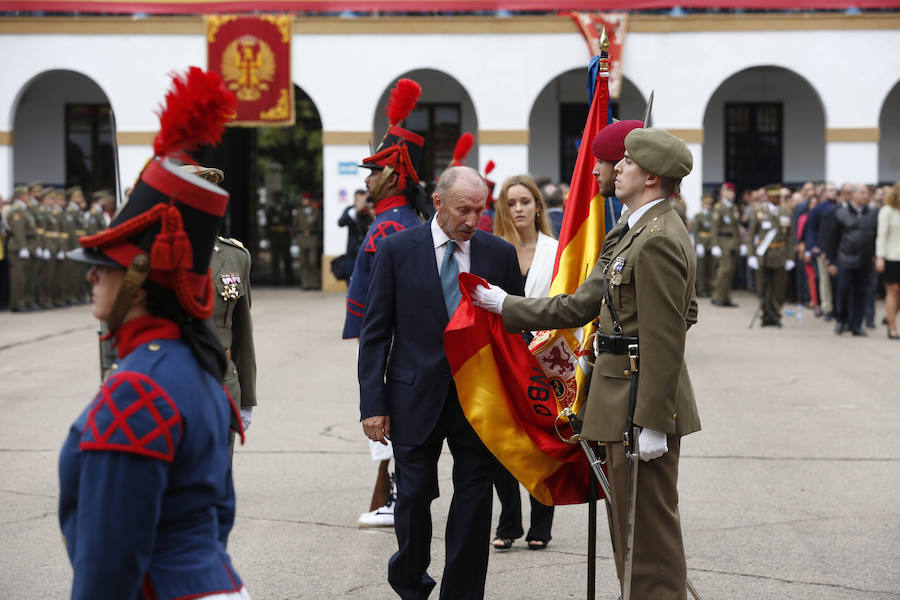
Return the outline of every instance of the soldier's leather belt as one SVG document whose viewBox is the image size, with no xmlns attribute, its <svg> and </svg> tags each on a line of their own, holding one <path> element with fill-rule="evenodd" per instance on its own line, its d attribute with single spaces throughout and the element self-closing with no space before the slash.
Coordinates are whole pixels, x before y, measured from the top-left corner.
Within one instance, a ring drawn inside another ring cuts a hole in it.
<svg viewBox="0 0 900 600">
<path fill-rule="evenodd" d="M 283 232 L 288 230 L 288 227 L 284 226 L 272 226 L 269 230 L 276 232 Z"/>
<path fill-rule="evenodd" d="M 729 232 L 726 233 L 724 232 L 720 233 L 719 232 L 719 237 L 733 237 L 733 233 Z"/>
<path fill-rule="evenodd" d="M 709 232 L 701 232 L 697 235 L 702 238 L 707 238 L 711 237 L 711 233 Z"/>
<path fill-rule="evenodd" d="M 784 241 L 780 241 L 778 242 L 774 242 L 770 243 L 769 248 L 772 249 L 776 249 L 781 248 L 785 246 L 785 242 Z"/>
<path fill-rule="evenodd" d="M 86 230 L 82 230 L 78 229 L 80 230 L 75 230 L 75 235 L 80 236 L 84 236 L 88 233 L 87 232 Z"/>
<path fill-rule="evenodd" d="M 598 352 L 604 352 L 616 355 L 623 355 L 628 353 L 628 346 L 638 344 L 638 338 L 626 336 L 609 336 L 601 334 L 596 334 L 596 346 Z"/>
<path fill-rule="evenodd" d="M 36 235 L 32 234 L 26 234 L 25 239 L 28 240 L 34 240 L 38 237 Z"/>
<path fill-rule="evenodd" d="M 60 237 L 60 236 L 59 232 L 47 231 L 46 230 L 44 234 L 46 238 L 51 238 L 51 239 Z"/>
</svg>

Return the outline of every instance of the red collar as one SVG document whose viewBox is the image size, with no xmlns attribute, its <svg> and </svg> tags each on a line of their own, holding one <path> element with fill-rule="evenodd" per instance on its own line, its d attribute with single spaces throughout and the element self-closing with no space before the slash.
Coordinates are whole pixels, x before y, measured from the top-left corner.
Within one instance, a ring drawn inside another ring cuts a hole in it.
<svg viewBox="0 0 900 600">
<path fill-rule="evenodd" d="M 151 315 L 145 315 L 131 320 L 122 325 L 113 335 L 117 353 L 120 359 L 125 357 L 142 344 L 156 339 L 181 339 L 181 329 L 172 321 Z"/>
<path fill-rule="evenodd" d="M 378 201 L 375 206 L 375 214 L 379 215 L 388 210 L 402 206 L 407 203 L 405 196 L 399 195 L 398 196 L 394 196 Z"/>
</svg>

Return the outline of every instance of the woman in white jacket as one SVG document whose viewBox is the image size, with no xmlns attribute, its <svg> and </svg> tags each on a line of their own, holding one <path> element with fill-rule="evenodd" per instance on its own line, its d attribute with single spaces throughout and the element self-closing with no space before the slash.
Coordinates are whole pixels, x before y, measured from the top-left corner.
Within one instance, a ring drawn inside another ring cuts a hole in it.
<svg viewBox="0 0 900 600">
<path fill-rule="evenodd" d="M 495 207 L 494 228 L 493 233 L 509 242 L 515 246 L 523 279 L 526 297 L 544 297 L 548 295 L 557 248 L 557 240 L 553 238 L 541 193 L 532 178 L 527 175 L 518 175 L 509 178 L 503 183 Z M 515 539 L 523 535 L 521 503 L 518 481 L 501 465 L 494 483 L 501 503 L 501 511 L 493 545 L 494 549 L 505 550 L 511 547 Z M 530 528 L 526 537 L 529 548 L 535 550 L 545 549 L 549 542 L 554 508 L 541 504 L 531 496 Z"/>
</svg>

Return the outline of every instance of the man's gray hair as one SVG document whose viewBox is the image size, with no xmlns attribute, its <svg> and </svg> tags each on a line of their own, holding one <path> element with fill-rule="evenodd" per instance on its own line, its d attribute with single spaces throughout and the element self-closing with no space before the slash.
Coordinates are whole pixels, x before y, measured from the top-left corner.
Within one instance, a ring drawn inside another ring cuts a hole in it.
<svg viewBox="0 0 900 600">
<path fill-rule="evenodd" d="M 472 182 L 478 181 L 483 190 L 485 199 L 487 198 L 488 192 L 488 187 L 482 175 L 476 170 L 467 166 L 455 166 L 450 167 L 443 171 L 435 187 L 434 194 L 445 198 L 451 196 L 451 190 L 460 178 L 464 178 Z"/>
</svg>

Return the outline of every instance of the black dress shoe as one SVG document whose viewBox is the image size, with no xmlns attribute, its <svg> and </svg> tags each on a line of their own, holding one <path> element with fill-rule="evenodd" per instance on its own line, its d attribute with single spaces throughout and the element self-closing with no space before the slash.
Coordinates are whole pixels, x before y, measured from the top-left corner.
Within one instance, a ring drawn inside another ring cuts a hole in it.
<svg viewBox="0 0 900 600">
<path fill-rule="evenodd" d="M 831 312 L 829 312 L 824 315 L 824 321 L 829 322 L 832 320 L 833 320 L 833 313 Z"/>
<path fill-rule="evenodd" d="M 723 302 L 715 300 L 713 300 L 712 303 L 713 305 L 721 307 L 737 307 L 738 305 L 730 301 Z"/>
<path fill-rule="evenodd" d="M 870 329 L 875 329 L 876 327 L 874 321 L 867 321 L 865 324 L 866 327 Z"/>
<path fill-rule="evenodd" d="M 843 332 L 847 330 L 847 328 L 844 323 L 838 322 L 837 322 L 834 329 L 835 334 L 839 335 L 843 333 Z"/>
<path fill-rule="evenodd" d="M 855 336 L 864 337 L 868 336 L 867 332 L 860 328 L 852 330 L 852 335 Z"/>
</svg>

